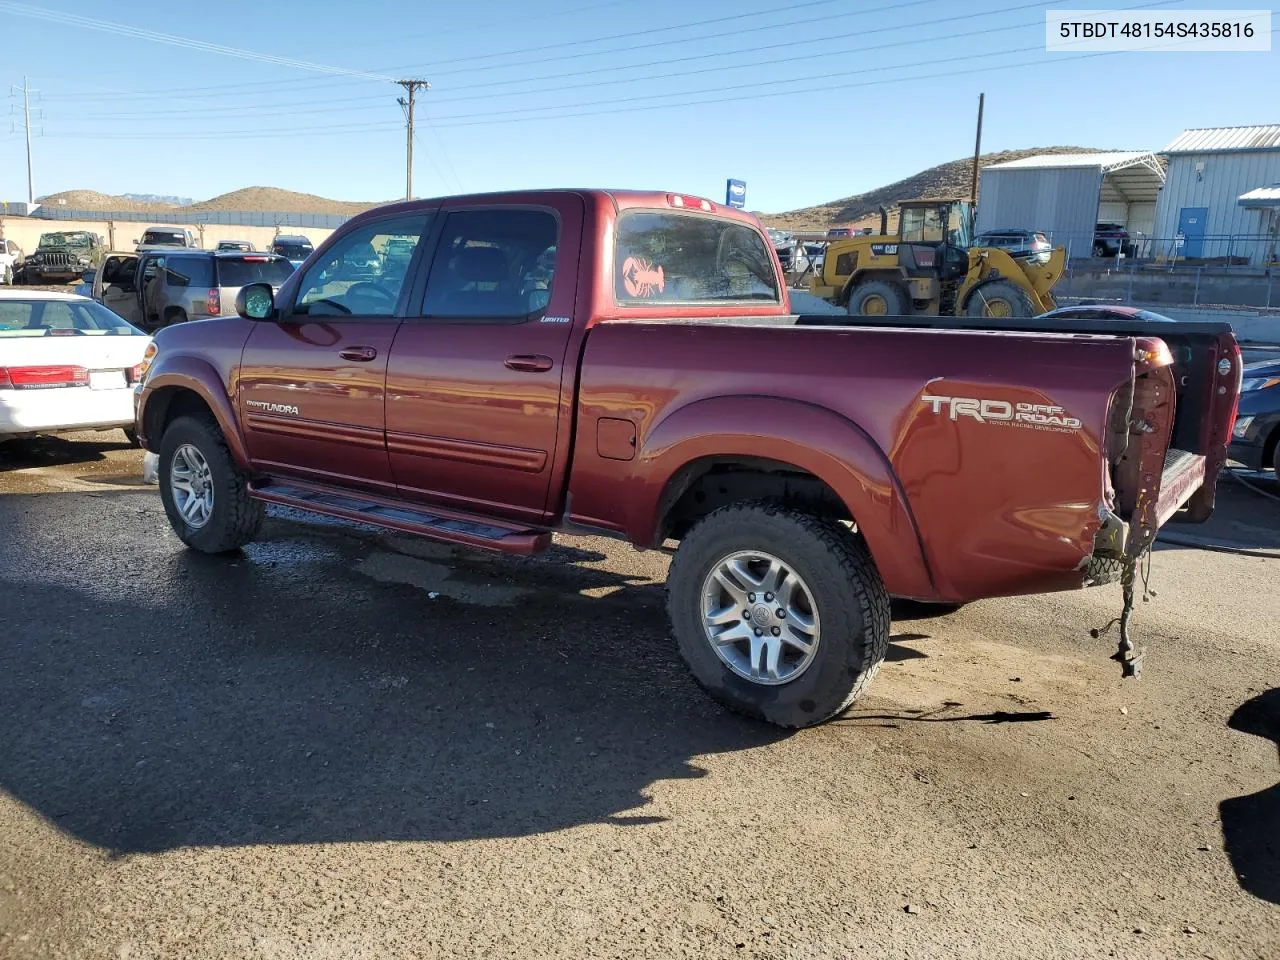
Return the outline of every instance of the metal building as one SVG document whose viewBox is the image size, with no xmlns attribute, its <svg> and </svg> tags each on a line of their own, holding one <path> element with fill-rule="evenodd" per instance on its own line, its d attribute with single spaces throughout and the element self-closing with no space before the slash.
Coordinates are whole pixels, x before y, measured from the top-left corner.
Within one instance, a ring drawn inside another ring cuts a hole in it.
<svg viewBox="0 0 1280 960">
<path fill-rule="evenodd" d="M 1164 179 L 1163 166 L 1155 154 L 1147 152 L 1110 152 L 1100 153 L 1041 155 L 987 166 L 981 170 L 976 227 L 978 232 L 1007 228 L 1027 228 L 1043 231 L 1056 246 L 1066 246 L 1070 257 L 1088 257 L 1093 255 L 1095 226 L 1100 222 L 1122 223 L 1135 241 L 1150 235 L 1155 217 L 1157 196 Z"/>
<path fill-rule="evenodd" d="M 1262 266 L 1274 257 L 1273 210 L 1266 194 L 1256 192 L 1280 183 L 1280 124 L 1185 130 L 1162 151 L 1169 163 L 1166 182 L 1157 206 L 1155 231 L 1157 255 L 1190 259 L 1233 258 Z"/>
</svg>

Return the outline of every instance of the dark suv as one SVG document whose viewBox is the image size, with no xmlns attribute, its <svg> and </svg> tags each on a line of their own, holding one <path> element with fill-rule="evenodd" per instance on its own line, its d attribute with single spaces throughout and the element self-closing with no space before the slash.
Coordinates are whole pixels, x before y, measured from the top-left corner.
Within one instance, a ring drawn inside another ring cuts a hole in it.
<svg viewBox="0 0 1280 960">
<path fill-rule="evenodd" d="M 1122 254 L 1128 257 L 1132 257 L 1135 251 L 1127 230 L 1123 224 L 1110 222 L 1101 222 L 1096 224 L 1093 242 L 1093 256 L 1098 257 L 1114 257 Z"/>
<path fill-rule="evenodd" d="M 242 287 L 252 283 L 267 283 L 276 289 L 293 273 L 293 266 L 284 258 L 273 254 L 177 249 L 171 250 L 157 249 L 136 254 L 114 253 L 107 255 L 94 280 L 93 297 L 137 327 L 149 331 L 176 323 L 233 313 L 236 295 Z"/>
<path fill-rule="evenodd" d="M 280 234 L 272 242 L 270 249 L 272 253 L 283 257 L 296 267 L 301 265 L 310 255 L 314 249 L 313 245 L 305 236 Z"/>
</svg>

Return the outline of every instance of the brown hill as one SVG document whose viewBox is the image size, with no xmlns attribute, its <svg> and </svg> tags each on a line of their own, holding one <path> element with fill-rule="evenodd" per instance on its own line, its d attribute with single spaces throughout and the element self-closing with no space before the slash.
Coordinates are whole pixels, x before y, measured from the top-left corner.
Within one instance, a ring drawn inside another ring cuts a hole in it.
<svg viewBox="0 0 1280 960">
<path fill-rule="evenodd" d="M 71 209 L 94 210 L 109 210 L 147 212 L 162 212 L 176 210 L 181 208 L 171 204 L 149 203 L 118 196 L 114 196 L 91 190 L 68 190 L 39 198 L 40 203 L 51 206 L 64 206 Z"/>
<path fill-rule="evenodd" d="M 60 205 L 72 209 L 156 213 L 186 210 L 199 211 L 253 211 L 353 215 L 379 204 L 372 202 L 356 202 L 332 200 L 327 198 L 270 187 L 254 186 L 234 191 L 183 207 L 165 203 L 144 202 L 90 190 L 67 190 L 40 198 L 40 202 L 52 206 Z"/>
<path fill-rule="evenodd" d="M 872 221 L 878 222 L 878 207 L 882 205 L 891 210 L 904 200 L 956 197 L 967 197 L 970 191 L 972 168 L 972 156 L 938 165 L 881 188 L 816 206 L 773 214 L 759 214 L 766 225 L 793 231 L 823 231 L 834 225 L 870 225 Z M 1015 160 L 1039 154 L 1096 152 L 1098 148 L 1071 146 L 1049 146 L 984 154 L 980 158 L 980 169 L 990 164 Z"/>
<path fill-rule="evenodd" d="M 263 211 L 301 213 L 327 213 L 353 215 L 380 204 L 373 202 L 358 202 L 331 200 L 320 196 L 264 186 L 254 186 L 237 190 L 203 201 L 192 204 L 189 209 L 199 211 L 213 210 L 236 211 Z"/>
</svg>

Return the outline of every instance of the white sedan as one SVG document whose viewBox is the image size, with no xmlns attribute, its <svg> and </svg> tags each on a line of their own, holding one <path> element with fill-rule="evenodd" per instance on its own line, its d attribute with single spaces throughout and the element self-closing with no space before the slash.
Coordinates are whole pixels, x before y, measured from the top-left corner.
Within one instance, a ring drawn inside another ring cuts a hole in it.
<svg viewBox="0 0 1280 960">
<path fill-rule="evenodd" d="M 132 432 L 134 420 L 133 385 L 141 379 L 149 337 L 91 299 L 70 294 L 0 289 L 0 440 L 39 434 L 124 428 Z"/>
</svg>

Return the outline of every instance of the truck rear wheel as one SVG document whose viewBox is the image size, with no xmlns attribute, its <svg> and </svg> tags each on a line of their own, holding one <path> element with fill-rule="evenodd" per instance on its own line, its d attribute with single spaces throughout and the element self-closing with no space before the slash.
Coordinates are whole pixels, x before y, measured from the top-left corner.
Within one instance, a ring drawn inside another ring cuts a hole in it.
<svg viewBox="0 0 1280 960">
<path fill-rule="evenodd" d="M 891 316 L 911 314 L 911 303 L 904 290 L 899 286 L 889 281 L 879 280 L 869 280 L 857 285 L 850 294 L 846 311 L 852 316 Z"/>
<path fill-rule="evenodd" d="M 220 429 L 211 416 L 180 416 L 167 426 L 161 439 L 159 453 L 159 478 L 162 503 L 175 533 L 189 547 L 203 553 L 216 554 L 234 551 L 255 538 L 264 520 L 264 505 L 248 496 L 248 479 L 236 465 Z"/>
<path fill-rule="evenodd" d="M 801 727 L 819 723 L 843 711 L 869 684 L 886 654 L 890 628 L 889 598 L 863 541 L 840 523 L 769 502 L 749 502 L 721 508 L 697 523 L 680 544 L 668 577 L 668 609 L 680 651 L 700 686 L 731 710 L 786 727 Z"/>
<path fill-rule="evenodd" d="M 1036 311 L 1032 302 L 1025 292 L 1013 283 L 1006 280 L 1001 280 L 979 286 L 970 296 L 966 308 L 966 313 L 969 317 L 1001 319 L 1012 318 L 1028 318 L 1034 316 Z"/>
</svg>

